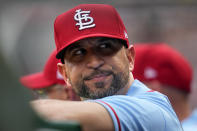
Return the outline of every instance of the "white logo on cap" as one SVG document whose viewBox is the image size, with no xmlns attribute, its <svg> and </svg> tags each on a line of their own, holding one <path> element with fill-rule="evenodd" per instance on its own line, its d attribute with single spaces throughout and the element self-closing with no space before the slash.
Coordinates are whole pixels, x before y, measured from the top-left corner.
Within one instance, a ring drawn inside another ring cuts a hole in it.
<svg viewBox="0 0 197 131">
<path fill-rule="evenodd" d="M 148 67 L 144 70 L 144 74 L 145 78 L 150 79 L 158 77 L 156 76 L 158 75 L 156 70 L 150 67 Z"/>
<path fill-rule="evenodd" d="M 78 26 L 79 26 L 79 30 L 83 30 L 83 29 L 95 27 L 96 24 L 92 23 L 94 22 L 94 19 L 93 18 L 89 16 L 90 12 L 91 11 L 83 11 L 80 9 L 79 9 L 75 11 L 76 13 L 74 17 L 74 18 L 78 23 L 75 24 Z"/>
<path fill-rule="evenodd" d="M 64 79 L 60 72 L 57 70 L 56 75 L 57 79 L 64 80 Z"/>
<path fill-rule="evenodd" d="M 126 31 L 124 31 L 125 38 L 128 38 L 128 33 L 127 35 Z"/>
</svg>

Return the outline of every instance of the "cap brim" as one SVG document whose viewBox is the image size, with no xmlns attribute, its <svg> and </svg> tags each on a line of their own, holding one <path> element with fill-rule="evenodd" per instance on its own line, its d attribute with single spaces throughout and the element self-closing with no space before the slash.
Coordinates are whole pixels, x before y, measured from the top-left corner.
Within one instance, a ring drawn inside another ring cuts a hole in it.
<svg viewBox="0 0 197 131">
<path fill-rule="evenodd" d="M 20 82 L 26 87 L 32 89 L 36 89 L 45 88 L 54 84 L 55 82 L 52 81 L 45 78 L 43 73 L 42 72 L 38 72 L 40 73 L 37 73 L 30 75 L 25 76 L 20 78 Z"/>
</svg>

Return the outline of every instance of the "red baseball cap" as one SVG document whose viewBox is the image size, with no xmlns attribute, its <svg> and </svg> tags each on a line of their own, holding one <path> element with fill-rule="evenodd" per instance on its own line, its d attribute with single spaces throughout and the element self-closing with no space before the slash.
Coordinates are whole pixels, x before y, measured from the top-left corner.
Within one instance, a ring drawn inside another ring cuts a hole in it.
<svg viewBox="0 0 197 131">
<path fill-rule="evenodd" d="M 167 85 L 172 86 L 176 88 L 189 93 L 191 90 L 191 84 L 193 75 L 192 73 L 192 69 L 188 61 L 177 51 L 166 44 L 164 43 L 150 43 L 142 44 L 144 43 L 139 43 L 134 46 L 136 53 L 134 69 L 133 74 L 135 78 L 144 81 L 149 82 L 147 81 L 157 80 L 161 83 Z"/>
<path fill-rule="evenodd" d="M 109 5 L 101 4 L 81 4 L 62 14 L 58 16 L 57 17 L 54 23 L 54 29 L 55 41 L 57 49 L 57 53 L 56 58 L 60 59 L 63 53 L 65 48 L 71 44 L 79 40 L 90 37 L 105 37 L 121 39 L 126 41 L 128 47 L 130 45 L 129 44 L 127 32 L 123 23 L 118 13 L 115 9 L 115 8 Z"/>
<path fill-rule="evenodd" d="M 63 78 L 57 69 L 57 63 L 61 62 L 57 59 L 56 58 L 56 50 L 54 50 L 51 54 L 45 65 L 44 70 L 41 72 L 36 73 L 29 75 L 24 76 L 20 78 L 20 82 L 26 87 L 30 88 L 31 89 L 36 89 L 45 88 L 52 85 L 57 84 L 65 84 L 65 82 Z"/>
</svg>

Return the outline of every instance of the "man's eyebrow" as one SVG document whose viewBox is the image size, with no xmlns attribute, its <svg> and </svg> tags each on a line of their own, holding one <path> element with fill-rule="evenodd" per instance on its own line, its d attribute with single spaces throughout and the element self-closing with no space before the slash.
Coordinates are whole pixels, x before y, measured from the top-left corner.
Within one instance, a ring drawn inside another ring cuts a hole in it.
<svg viewBox="0 0 197 131">
<path fill-rule="evenodd" d="M 77 48 L 78 48 L 82 47 L 78 44 L 80 43 L 75 42 L 77 43 L 73 43 L 72 45 L 68 46 L 69 47 L 65 50 L 67 51 L 71 51 Z"/>
<path fill-rule="evenodd" d="M 97 41 L 100 42 L 111 41 L 115 41 L 115 39 L 109 38 L 102 38 Z"/>
</svg>

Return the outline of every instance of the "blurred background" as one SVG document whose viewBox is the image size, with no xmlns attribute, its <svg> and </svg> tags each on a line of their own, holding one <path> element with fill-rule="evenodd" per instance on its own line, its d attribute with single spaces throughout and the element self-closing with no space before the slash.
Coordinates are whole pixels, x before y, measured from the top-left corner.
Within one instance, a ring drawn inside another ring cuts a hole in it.
<svg viewBox="0 0 197 131">
<path fill-rule="evenodd" d="M 56 1 L 52 0 L 11 0 L 3 1 L 1 0 L 0 9 L 0 51 L 4 59 L 10 68 L 18 77 L 36 72 L 41 71 L 50 53 L 55 47 L 53 32 L 53 23 L 56 16 L 81 3 L 103 3 L 112 5 L 117 9 L 125 24 L 128 32 L 130 43 L 151 42 L 165 42 L 167 43 L 182 53 L 190 62 L 194 70 L 193 91 L 191 97 L 191 103 L 193 107 L 197 107 L 197 61 L 196 57 L 197 47 L 197 0 L 98 0 L 60 0 Z M 0 75 L 6 75 L 5 73 Z"/>
</svg>

